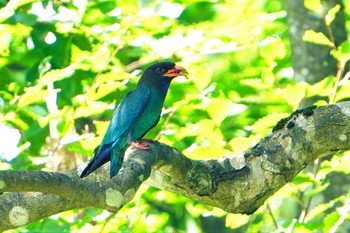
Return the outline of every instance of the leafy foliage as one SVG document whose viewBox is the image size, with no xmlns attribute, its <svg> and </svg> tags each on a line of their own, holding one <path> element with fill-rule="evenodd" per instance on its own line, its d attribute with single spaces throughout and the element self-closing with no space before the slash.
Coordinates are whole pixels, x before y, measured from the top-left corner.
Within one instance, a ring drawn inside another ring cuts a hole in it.
<svg viewBox="0 0 350 233">
<path fill-rule="evenodd" d="M 28 0 L 24 1 L 1 1 L 0 18 L 0 121 L 7 127 L 0 135 L 13 130 L 21 135 L 18 142 L 6 136 L 1 136 L 1 149 L 14 144 L 14 148 L 1 152 L 0 169 L 44 169 L 52 171 L 68 170 L 87 160 L 101 140 L 116 105 L 135 86 L 141 71 L 150 63 L 160 60 L 172 60 L 187 68 L 190 74 L 189 81 L 174 81 L 166 100 L 164 114 L 160 122 L 146 137 L 155 138 L 175 147 L 193 159 L 219 158 L 240 153 L 257 143 L 279 120 L 298 108 L 300 101 L 304 98 L 321 97 L 316 104 L 347 100 L 350 86 L 346 81 L 350 74 L 345 72 L 344 76 L 335 74 L 312 86 L 306 83 L 294 83 L 291 65 L 284 1 L 195 1 L 191 0 L 177 1 L 42 1 Z M 306 171 L 281 190 L 253 215 L 247 216 L 232 214 L 165 192 L 143 186 L 132 202 L 116 214 L 92 209 L 69 211 L 15 230 L 15 232 L 36 231 L 129 232 L 131 228 L 136 232 L 210 232 L 210 225 L 215 226 L 215 230 L 235 229 L 239 232 L 270 232 L 315 231 L 334 232 L 349 219 L 349 193 L 345 192 L 338 196 L 327 196 L 323 202 L 310 201 L 317 195 L 326 194 L 330 184 L 329 178 L 336 173 L 349 174 L 347 166 L 350 157 L 347 153 L 319 163 L 314 172 Z M 350 58 L 349 40 L 336 47 L 329 36 L 313 31 L 306 31 L 304 39 L 312 43 L 324 44 L 332 47 L 332 55 L 344 66 Z M 340 7 L 334 7 L 324 14 L 321 1 L 305 1 L 305 7 L 325 18 L 327 26 L 331 24 Z"/>
</svg>

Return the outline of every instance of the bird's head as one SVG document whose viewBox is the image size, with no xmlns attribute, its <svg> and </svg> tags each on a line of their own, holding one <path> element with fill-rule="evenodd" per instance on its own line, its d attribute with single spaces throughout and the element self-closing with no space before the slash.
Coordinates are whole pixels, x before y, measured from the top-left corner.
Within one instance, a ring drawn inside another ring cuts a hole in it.
<svg viewBox="0 0 350 233">
<path fill-rule="evenodd" d="M 170 82 L 174 78 L 180 76 L 184 76 L 186 77 L 188 73 L 187 72 L 183 67 L 175 65 L 175 63 L 171 62 L 161 62 L 154 64 L 147 68 L 144 72 L 141 78 L 150 82 L 160 82 L 164 81 L 165 82 Z"/>
</svg>

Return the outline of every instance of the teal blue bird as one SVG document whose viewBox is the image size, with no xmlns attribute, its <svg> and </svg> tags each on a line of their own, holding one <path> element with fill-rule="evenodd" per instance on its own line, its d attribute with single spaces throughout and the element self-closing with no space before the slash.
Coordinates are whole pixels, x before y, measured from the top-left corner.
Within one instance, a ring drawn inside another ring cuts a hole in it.
<svg viewBox="0 0 350 233">
<path fill-rule="evenodd" d="M 165 98 L 167 94 L 171 81 L 178 76 L 186 76 L 187 72 L 183 67 L 178 66 L 171 62 L 159 62 L 147 68 L 142 75 L 137 85 L 136 89 L 128 93 L 118 106 L 115 111 L 105 135 L 99 147 L 95 148 L 94 156 L 80 175 L 81 178 L 85 177 L 110 160 L 110 176 L 111 178 L 117 174 L 121 167 L 126 149 L 130 145 L 139 149 L 144 150 L 149 149 L 147 145 L 137 143 L 146 133 L 158 123 Z"/>
</svg>

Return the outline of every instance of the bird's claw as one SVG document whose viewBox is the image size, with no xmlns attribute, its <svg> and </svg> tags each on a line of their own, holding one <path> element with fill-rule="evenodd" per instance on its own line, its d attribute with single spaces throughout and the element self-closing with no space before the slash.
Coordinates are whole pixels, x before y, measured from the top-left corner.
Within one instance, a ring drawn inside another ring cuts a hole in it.
<svg viewBox="0 0 350 233">
<path fill-rule="evenodd" d="M 141 144 L 137 142 L 132 141 L 130 144 L 131 144 L 132 148 L 136 148 L 142 150 L 149 150 L 149 146 L 146 144 Z"/>
</svg>

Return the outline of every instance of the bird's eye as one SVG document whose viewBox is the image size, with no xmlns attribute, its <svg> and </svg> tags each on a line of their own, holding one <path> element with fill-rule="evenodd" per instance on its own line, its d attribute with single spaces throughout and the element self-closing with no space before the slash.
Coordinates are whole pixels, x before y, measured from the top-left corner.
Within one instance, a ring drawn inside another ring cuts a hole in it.
<svg viewBox="0 0 350 233">
<path fill-rule="evenodd" d="M 156 73 L 163 73 L 164 71 L 164 69 L 162 68 L 156 68 Z"/>
</svg>

